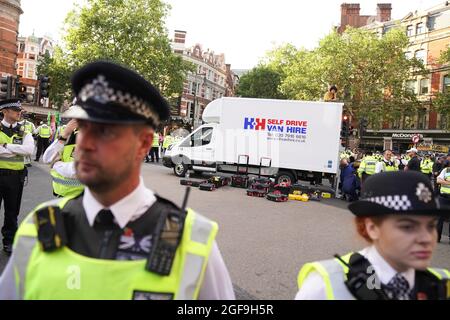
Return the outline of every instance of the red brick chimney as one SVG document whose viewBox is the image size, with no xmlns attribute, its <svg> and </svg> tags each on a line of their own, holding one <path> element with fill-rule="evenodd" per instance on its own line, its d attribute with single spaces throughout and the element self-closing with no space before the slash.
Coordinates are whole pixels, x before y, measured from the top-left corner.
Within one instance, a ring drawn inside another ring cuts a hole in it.
<svg viewBox="0 0 450 320">
<path fill-rule="evenodd" d="M 390 3 L 380 3 L 382 4 L 377 4 L 377 16 L 376 20 L 380 22 L 390 21 L 391 20 L 391 16 L 392 6 Z"/>
<path fill-rule="evenodd" d="M 358 3 L 343 3 L 341 6 L 341 23 L 339 29 L 338 27 L 338 32 L 340 33 L 344 32 L 346 27 L 349 26 L 355 26 L 359 25 L 360 8 L 360 4 Z"/>
</svg>

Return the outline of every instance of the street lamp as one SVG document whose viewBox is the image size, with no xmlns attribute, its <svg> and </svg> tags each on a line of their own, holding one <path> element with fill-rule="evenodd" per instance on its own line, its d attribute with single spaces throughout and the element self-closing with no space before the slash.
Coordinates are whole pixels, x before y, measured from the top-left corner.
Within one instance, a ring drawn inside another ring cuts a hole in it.
<svg viewBox="0 0 450 320">
<path fill-rule="evenodd" d="M 196 121 L 199 117 L 198 103 L 197 92 L 197 84 L 196 79 L 197 81 L 197 76 L 203 76 L 203 86 L 206 82 L 206 73 L 195 73 L 194 76 L 195 81 L 194 84 L 195 84 L 194 93 L 193 105 L 194 111 L 192 122 L 192 126 L 194 130 L 198 121 Z"/>
</svg>

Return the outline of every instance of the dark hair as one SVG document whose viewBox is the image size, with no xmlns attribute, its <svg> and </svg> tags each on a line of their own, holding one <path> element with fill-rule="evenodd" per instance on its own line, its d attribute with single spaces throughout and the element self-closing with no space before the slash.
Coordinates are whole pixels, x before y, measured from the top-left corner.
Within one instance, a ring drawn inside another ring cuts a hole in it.
<svg viewBox="0 0 450 320">
<path fill-rule="evenodd" d="M 355 162 L 355 157 L 354 156 L 350 156 L 349 158 L 349 162 L 351 163 Z"/>
<path fill-rule="evenodd" d="M 337 93 L 338 90 L 336 86 L 334 85 L 330 87 L 329 91 L 332 92 L 330 91 L 335 90 Z"/>
</svg>

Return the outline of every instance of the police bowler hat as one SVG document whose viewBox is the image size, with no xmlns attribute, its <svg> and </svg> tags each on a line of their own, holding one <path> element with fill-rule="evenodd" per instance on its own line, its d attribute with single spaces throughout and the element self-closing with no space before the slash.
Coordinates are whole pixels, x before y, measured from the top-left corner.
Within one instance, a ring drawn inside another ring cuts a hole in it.
<svg viewBox="0 0 450 320">
<path fill-rule="evenodd" d="M 6 99 L 8 100 L 4 100 L 0 101 L 0 110 L 7 109 L 12 109 L 17 111 L 21 111 L 23 110 L 21 104 L 21 99 Z"/>
<path fill-rule="evenodd" d="M 354 202 L 349 205 L 349 209 L 355 216 L 376 216 L 390 214 L 421 215 L 430 216 L 450 216 L 450 210 L 441 208 L 438 199 L 434 196 L 432 187 L 429 178 L 425 175 L 419 172 L 413 171 L 399 171 L 397 172 L 387 172 L 375 174 L 369 177 L 362 186 L 361 197 L 359 201 Z"/>
<path fill-rule="evenodd" d="M 156 127 L 163 121 L 168 119 L 170 114 L 168 104 L 157 89 L 140 75 L 133 71 L 127 68 L 111 62 L 101 61 L 97 61 L 86 65 L 74 73 L 72 80 L 72 86 L 76 100 L 76 105 L 70 108 L 64 115 L 64 117 L 91 121 L 94 122 L 112 124 L 134 124 L 139 123 L 146 124 Z"/>
</svg>

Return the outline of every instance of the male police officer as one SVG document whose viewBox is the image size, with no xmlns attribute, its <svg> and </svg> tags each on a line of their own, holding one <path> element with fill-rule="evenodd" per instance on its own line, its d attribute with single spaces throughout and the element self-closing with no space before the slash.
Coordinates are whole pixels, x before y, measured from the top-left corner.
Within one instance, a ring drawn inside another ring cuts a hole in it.
<svg viewBox="0 0 450 320">
<path fill-rule="evenodd" d="M 75 154 L 75 165 L 78 179 L 86 185 L 84 193 L 74 197 L 68 197 L 44 204 L 25 220 L 17 232 L 14 252 L 0 280 L 0 298 L 29 299 L 233 299 L 234 295 L 230 279 L 215 240 L 217 224 L 189 210 L 181 210 L 171 202 L 159 197 L 146 187 L 140 175 L 141 163 L 151 144 L 155 127 L 169 116 L 168 104 L 155 87 L 134 72 L 110 62 L 94 62 L 77 71 L 72 78 L 72 86 L 80 107 L 72 109 L 67 116 L 78 120 L 77 150 Z"/>
<path fill-rule="evenodd" d="M 48 125 L 41 121 L 39 126 L 34 132 L 34 134 L 38 136 L 37 147 L 36 156 L 34 161 L 39 161 L 39 160 L 41 156 L 46 150 L 49 145 L 49 141 L 52 134 L 52 129 Z"/>
<path fill-rule="evenodd" d="M 64 128 L 57 139 L 49 146 L 43 156 L 43 162 L 51 165 L 52 186 L 54 195 L 58 197 L 64 197 L 78 194 L 82 191 L 84 187 L 81 182 L 77 179 L 74 161 L 74 155 L 76 144 L 77 128 L 78 124 L 76 119 L 72 119 Z"/>
<path fill-rule="evenodd" d="M 5 211 L 4 224 L 2 228 L 3 242 L 3 249 L 9 256 L 11 253 L 13 240 L 17 229 L 17 218 L 19 214 L 24 181 L 26 174 L 24 163 L 24 156 L 30 156 L 34 148 L 34 142 L 31 134 L 25 133 L 24 128 L 17 123 L 20 119 L 22 110 L 20 100 L 16 99 L 6 100 L 0 102 L 0 108 L 5 118 L 1 121 L 0 134 L 0 204 L 3 199 Z"/>
</svg>

